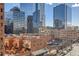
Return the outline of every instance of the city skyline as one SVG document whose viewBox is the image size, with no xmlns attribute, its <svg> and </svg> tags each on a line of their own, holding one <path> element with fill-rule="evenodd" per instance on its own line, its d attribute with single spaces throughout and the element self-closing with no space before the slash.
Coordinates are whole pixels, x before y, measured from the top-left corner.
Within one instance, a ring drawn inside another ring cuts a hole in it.
<svg viewBox="0 0 79 59">
<path fill-rule="evenodd" d="M 54 4 L 48 5 L 50 4 L 45 4 L 45 24 L 46 26 L 50 26 L 53 27 L 53 7 L 54 7 L 59 4 Z M 72 8 L 72 25 L 77 26 L 79 26 L 78 22 L 79 16 L 78 18 L 79 12 L 78 14 L 79 7 L 74 6 L 76 7 L 72 7 L 73 4 L 72 3 L 68 4 L 70 3 L 67 4 Z M 12 7 L 16 6 L 20 7 L 18 3 L 10 4 L 12 3 L 6 3 L 5 6 L 5 12 L 9 11 Z"/>
<path fill-rule="evenodd" d="M 7 4 L 3 3 L 0 3 L 0 56 L 79 56 L 79 52 L 78 47 L 79 49 L 79 19 L 78 21 L 79 17 L 78 17 L 79 15 L 79 4 L 71 3 L 55 3 L 51 4 L 41 3 L 16 3 L 12 4 L 6 3 Z"/>
</svg>

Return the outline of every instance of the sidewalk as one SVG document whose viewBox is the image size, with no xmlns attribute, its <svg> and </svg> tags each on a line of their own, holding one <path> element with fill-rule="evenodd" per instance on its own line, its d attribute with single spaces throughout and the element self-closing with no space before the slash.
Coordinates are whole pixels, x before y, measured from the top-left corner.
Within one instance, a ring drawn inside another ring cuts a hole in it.
<svg viewBox="0 0 79 59">
<path fill-rule="evenodd" d="M 76 43 L 72 45 L 73 49 L 72 47 L 72 51 L 71 51 L 66 55 L 64 56 L 79 56 L 79 43 Z"/>
</svg>

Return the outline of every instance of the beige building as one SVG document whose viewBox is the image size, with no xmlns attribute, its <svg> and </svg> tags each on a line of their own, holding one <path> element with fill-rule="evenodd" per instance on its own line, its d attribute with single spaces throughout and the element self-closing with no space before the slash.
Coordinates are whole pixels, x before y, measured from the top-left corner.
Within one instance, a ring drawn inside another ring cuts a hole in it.
<svg viewBox="0 0 79 59">
<path fill-rule="evenodd" d="M 62 29 L 54 29 L 53 32 L 55 38 L 64 39 L 77 39 L 79 37 L 78 32 L 77 30 L 68 29 L 70 30 L 66 29 L 68 30 Z"/>
<path fill-rule="evenodd" d="M 2 3 L 0 3 L 0 54 L 3 55 L 3 43 L 4 31 L 4 4 Z"/>
</svg>

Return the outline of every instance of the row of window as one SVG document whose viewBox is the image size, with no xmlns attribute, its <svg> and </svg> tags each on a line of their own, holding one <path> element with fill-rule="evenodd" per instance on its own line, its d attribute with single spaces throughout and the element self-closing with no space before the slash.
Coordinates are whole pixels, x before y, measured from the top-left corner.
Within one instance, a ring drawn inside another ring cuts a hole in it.
<svg viewBox="0 0 79 59">
<path fill-rule="evenodd" d="M 3 12 L 3 9 L 1 7 L 0 12 Z M 0 19 L 3 19 L 3 16 L 0 16 Z"/>
<path fill-rule="evenodd" d="M 3 12 L 3 9 L 1 7 L 0 12 Z M 0 26 L 3 27 L 3 23 L 0 23 Z M 1 36 L 0 41 L 3 41 L 3 37 L 2 38 Z M 3 19 L 3 16 L 0 16 L 0 19 Z M 1 49 L 3 47 L 2 45 Z"/>
<path fill-rule="evenodd" d="M 1 7 L 0 12 L 3 12 L 3 9 Z M 3 23 L 0 23 L 1 28 L 3 25 Z M 0 19 L 3 19 L 3 16 L 0 16 Z M 0 40 L 4 41 L 3 40 L 3 38 L 0 38 Z"/>
</svg>

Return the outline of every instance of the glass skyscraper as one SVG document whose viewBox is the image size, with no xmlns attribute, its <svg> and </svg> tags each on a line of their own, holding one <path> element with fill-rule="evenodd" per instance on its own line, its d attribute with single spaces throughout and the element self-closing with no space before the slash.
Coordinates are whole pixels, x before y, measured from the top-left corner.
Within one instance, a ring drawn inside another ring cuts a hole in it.
<svg viewBox="0 0 79 59">
<path fill-rule="evenodd" d="M 33 31 L 37 33 L 39 32 L 40 24 L 40 10 L 38 10 L 34 12 L 33 15 Z"/>
<path fill-rule="evenodd" d="M 71 7 L 67 6 L 69 5 L 63 4 L 59 4 L 59 5 L 53 8 L 53 12 L 54 24 L 53 22 L 54 28 L 58 28 L 56 29 L 61 28 L 59 29 L 63 28 L 64 29 L 68 27 L 66 26 L 71 26 L 71 19 L 72 21 L 71 14 L 72 16 L 71 11 L 72 13 Z"/>
<path fill-rule="evenodd" d="M 34 10 L 35 12 L 35 8 L 34 5 L 35 7 L 34 3 L 20 3 L 20 9 L 25 12 L 25 28 L 27 32 L 27 18 L 29 15 L 33 15 Z"/>
<path fill-rule="evenodd" d="M 30 14 L 27 18 L 27 33 L 33 33 L 33 25 L 32 20 L 33 22 L 33 16 L 30 16 Z"/>
<path fill-rule="evenodd" d="M 44 3 L 21 3 L 20 6 L 21 10 L 23 10 L 26 14 L 26 24 L 27 22 L 27 18 L 29 15 L 33 15 L 33 28 L 36 28 L 38 29 L 38 31 L 36 31 L 36 29 L 33 30 L 36 32 L 40 32 L 39 31 L 39 29 L 40 27 L 45 26 L 45 7 Z M 26 26 L 26 28 L 27 28 L 27 27 Z"/>
<path fill-rule="evenodd" d="M 4 13 L 5 17 L 4 16 L 5 20 L 4 19 L 5 22 L 5 33 L 8 34 L 12 34 L 13 32 L 13 25 L 12 16 L 11 12 L 6 12 Z"/>
<path fill-rule="evenodd" d="M 36 3 L 35 6 L 35 12 L 33 14 L 33 27 L 35 31 L 33 32 L 40 32 L 40 28 L 44 27 L 45 25 L 45 4 L 43 3 L 38 3 L 40 4 Z"/>
<path fill-rule="evenodd" d="M 24 24 L 25 20 L 25 12 L 21 11 L 18 7 L 13 7 L 10 11 L 12 16 L 11 19 L 13 23 L 13 29 L 14 33 L 22 33 L 24 31 L 25 27 L 25 22 Z"/>
</svg>

